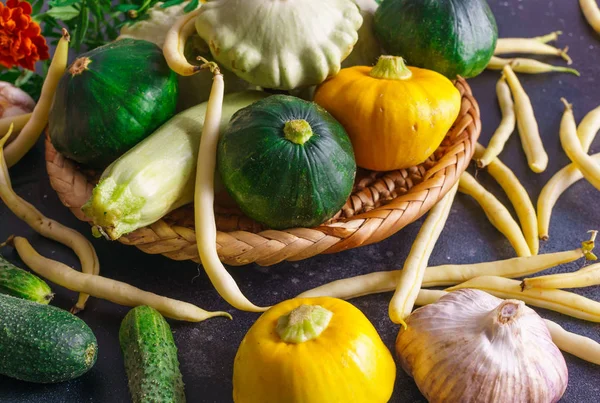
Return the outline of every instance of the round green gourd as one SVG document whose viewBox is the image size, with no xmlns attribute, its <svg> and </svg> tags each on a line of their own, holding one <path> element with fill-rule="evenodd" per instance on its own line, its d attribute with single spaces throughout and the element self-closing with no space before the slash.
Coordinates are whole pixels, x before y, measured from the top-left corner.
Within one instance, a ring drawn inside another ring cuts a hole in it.
<svg viewBox="0 0 600 403">
<path fill-rule="evenodd" d="M 259 101 L 237 112 L 221 137 L 218 148 L 218 169 L 226 188 L 246 215 L 274 229 L 282 229 L 296 227 L 314 227 L 331 218 L 344 204 L 351 192 L 356 172 L 356 165 L 351 143 L 343 127 L 326 111 L 316 104 L 286 95 L 275 95 Z"/>
<path fill-rule="evenodd" d="M 49 118 L 49 132 L 52 143 L 57 150 L 68 158 L 95 168 L 105 167 L 150 134 L 175 113 L 178 89 L 176 74 L 170 70 L 159 47 L 147 40 L 123 39 L 95 49 L 80 56 L 69 68 L 59 83 Z"/>
<path fill-rule="evenodd" d="M 405 58 L 410 65 L 425 68 L 436 71 L 451 79 L 455 79 L 457 75 L 467 78 L 474 77 L 484 70 L 492 56 L 496 45 L 498 33 L 494 16 L 485 0 L 383 0 L 375 13 L 374 22 L 375 33 L 384 48 L 391 54 Z"/>
<path fill-rule="evenodd" d="M 95 364 L 97 356 L 97 341 L 91 329 L 80 319 L 71 313 L 55 307 L 0 294 L 0 374 L 26 381 L 38 383 L 54 383 L 74 379 L 87 372 Z"/>
</svg>

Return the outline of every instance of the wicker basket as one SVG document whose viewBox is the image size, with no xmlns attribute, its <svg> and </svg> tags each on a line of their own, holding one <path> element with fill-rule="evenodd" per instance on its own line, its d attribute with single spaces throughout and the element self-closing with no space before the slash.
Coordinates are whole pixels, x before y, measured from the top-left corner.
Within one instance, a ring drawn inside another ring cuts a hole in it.
<svg viewBox="0 0 600 403">
<path fill-rule="evenodd" d="M 217 239 L 219 256 L 223 262 L 232 265 L 245 265 L 253 262 L 265 266 L 276 264 L 284 260 L 297 261 L 323 253 L 332 253 L 378 242 L 390 236 L 420 217 L 436 204 L 457 181 L 468 165 L 481 129 L 479 108 L 466 81 L 459 78 L 455 83 L 462 96 L 462 106 L 458 118 L 441 145 L 431 157 L 422 164 L 408 169 L 386 172 L 358 171 L 353 192 L 344 206 L 333 219 L 316 228 L 297 228 L 280 231 L 265 228 L 245 216 L 236 208 L 216 205 Z M 199 261 L 194 230 L 193 208 L 189 205 L 176 210 L 157 222 L 121 237 L 119 241 L 128 245 L 134 245 L 146 253 L 153 254 L 162 254 L 171 259 Z M 69 208 L 77 218 L 87 221 L 80 208 L 89 198 L 97 178 L 96 173 L 80 170 L 78 166 L 58 153 L 47 138 L 45 156 L 50 182 L 63 204 Z"/>
</svg>

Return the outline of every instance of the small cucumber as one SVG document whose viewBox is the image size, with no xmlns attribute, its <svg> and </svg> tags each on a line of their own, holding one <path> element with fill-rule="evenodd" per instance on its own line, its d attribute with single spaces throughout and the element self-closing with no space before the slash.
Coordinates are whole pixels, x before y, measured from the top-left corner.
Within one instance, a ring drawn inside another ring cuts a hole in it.
<svg viewBox="0 0 600 403">
<path fill-rule="evenodd" d="M 97 341 L 92 331 L 82 320 L 62 309 L 0 294 L 0 374 L 22 380 L 38 383 L 56 383 L 76 378 L 88 371 L 96 363 L 97 353 Z"/>
<path fill-rule="evenodd" d="M 40 278 L 26 271 L 15 266 L 6 260 L 0 254 L 0 294 L 5 294 L 43 304 L 48 304 L 53 297 L 50 287 Z"/>
<path fill-rule="evenodd" d="M 184 386 L 177 356 L 177 349 L 169 325 L 158 311 L 148 306 L 140 306 L 131 310 L 126 316 L 121 324 L 119 336 L 121 348 L 123 352 L 125 367 L 129 383 L 129 389 L 134 403 L 143 402 L 185 402 Z"/>
</svg>

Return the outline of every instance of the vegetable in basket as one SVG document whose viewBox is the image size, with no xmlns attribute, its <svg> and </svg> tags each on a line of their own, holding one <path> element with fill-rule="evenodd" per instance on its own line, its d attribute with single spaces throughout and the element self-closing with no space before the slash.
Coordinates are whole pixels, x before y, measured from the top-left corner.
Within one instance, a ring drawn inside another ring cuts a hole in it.
<svg viewBox="0 0 600 403">
<path fill-rule="evenodd" d="M 56 150 L 70 159 L 95 168 L 104 168 L 150 134 L 174 114 L 177 97 L 177 81 L 175 73 L 170 70 L 160 50 L 155 44 L 145 41 L 130 39 L 123 39 L 97 48 L 78 57 L 61 79 L 49 117 L 49 135 Z"/>
<path fill-rule="evenodd" d="M 194 182 L 200 135 L 203 126 L 207 103 L 203 103 L 176 115 L 150 136 L 109 166 L 104 172 L 90 199 L 82 208 L 84 212 L 102 232 L 114 239 L 154 222 L 176 208 L 192 202 L 194 197 Z M 249 91 L 225 95 L 224 100 L 221 130 L 225 127 L 234 113 L 240 109 L 268 96 L 265 92 Z"/>
<path fill-rule="evenodd" d="M 354 46 L 352 51 L 348 57 L 342 61 L 341 67 L 343 68 L 361 65 L 365 65 L 369 66 L 373 65 L 377 62 L 377 58 L 382 54 L 382 49 L 380 44 L 374 33 L 373 24 L 374 14 L 378 6 L 379 6 L 375 0 L 353 0 L 355 4 L 359 7 L 361 15 L 363 19 L 363 23 L 358 31 L 358 40 Z"/>
<path fill-rule="evenodd" d="M 422 163 L 436 150 L 459 114 L 461 106 L 461 94 L 452 82 L 440 74 L 429 70 L 406 66 L 402 58 L 394 56 L 381 56 L 375 67 L 359 66 L 343 69 L 339 74 L 320 85 L 315 94 L 315 102 L 322 106 L 334 116 L 346 129 L 354 147 L 357 165 L 371 170 L 384 171 L 406 168 Z"/>
<path fill-rule="evenodd" d="M 342 125 L 320 106 L 291 96 L 277 95 L 259 101 L 237 112 L 221 137 L 218 149 L 218 168 L 225 187 L 246 215 L 274 229 L 317 226 L 334 216 L 344 204 L 351 193 L 356 172 L 356 165 L 351 143 Z"/>
<path fill-rule="evenodd" d="M 240 344 L 234 363 L 233 384 L 233 398 L 236 403 L 309 403 L 326 402 L 381 403 L 389 401 L 393 390 L 396 373 L 394 360 L 373 326 L 360 310 L 348 303 L 338 299 L 324 297 L 320 298 L 298 298 L 285 301 L 268 310 L 252 326 Z"/>
<path fill-rule="evenodd" d="M 199 10 L 189 14 L 189 20 L 175 25 L 167 36 L 164 53 L 171 68 L 181 75 L 191 75 L 197 72 L 182 56 L 182 44 L 193 31 L 189 24 L 195 24 L 196 31 L 210 46 L 210 50 L 216 61 L 246 81 L 262 87 L 286 90 L 318 84 L 339 71 L 341 62 L 350 54 L 358 38 L 357 32 L 363 22 L 358 7 L 350 0 L 311 0 L 300 2 L 295 1 L 247 0 L 215 0 L 203 4 Z"/>
<path fill-rule="evenodd" d="M 478 75 L 485 69 L 495 50 L 498 32 L 494 16 L 486 0 L 384 0 L 375 13 L 374 26 L 376 34 L 385 50 L 394 55 L 403 55 L 411 65 L 436 71 L 451 79 L 455 79 L 457 75 L 468 78 Z"/>
<path fill-rule="evenodd" d="M 118 39 L 130 38 L 145 40 L 154 43 L 162 49 L 165 42 L 167 33 L 180 17 L 186 15 L 185 9 L 190 3 L 186 1 L 180 4 L 163 8 L 164 2 L 158 2 L 147 11 L 147 18 L 122 26 Z M 206 71 L 201 71 L 192 76 L 178 76 L 179 90 L 177 105 L 177 110 L 182 111 L 207 100 L 209 95 L 212 83 L 212 74 Z M 196 57 L 201 56 L 212 60 L 208 44 L 195 33 L 186 40 L 184 47 L 184 53 L 189 63 L 197 64 Z M 224 92 L 229 93 L 241 91 L 255 87 L 239 78 L 231 72 L 222 68 L 226 84 Z"/>
</svg>

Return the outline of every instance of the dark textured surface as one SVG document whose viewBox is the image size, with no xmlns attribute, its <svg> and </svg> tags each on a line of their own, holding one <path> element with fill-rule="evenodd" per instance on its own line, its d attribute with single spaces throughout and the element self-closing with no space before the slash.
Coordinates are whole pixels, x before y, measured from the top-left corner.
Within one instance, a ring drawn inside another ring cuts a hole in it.
<svg viewBox="0 0 600 403">
<path fill-rule="evenodd" d="M 198 266 L 189 262 L 174 262 L 162 257 L 145 255 L 134 248 L 101 240 L 92 240 L 100 257 L 102 274 L 158 293 L 192 302 L 211 310 L 229 310 L 234 317 L 233 323 L 223 318 L 215 318 L 199 324 L 171 323 L 179 353 L 188 402 L 231 402 L 233 360 L 239 343 L 257 315 L 232 310 L 219 298 Z M 600 78 L 600 38 L 586 25 L 576 1 L 554 0 L 492 0 L 490 4 L 496 16 L 501 37 L 542 35 L 558 29 L 564 30 L 558 45 L 568 47 L 582 78 L 566 75 L 519 76 L 532 99 L 550 161 L 548 171 L 539 175 L 528 170 L 517 134 L 513 135 L 501 157 L 516 173 L 535 201 L 545 182 L 568 161 L 559 145 L 558 128 L 562 110 L 561 95 L 574 103 L 576 119 L 581 119 L 586 112 L 600 104 L 598 85 Z M 333 255 L 319 256 L 299 263 L 283 263 L 270 268 L 261 268 L 254 265 L 232 269 L 232 273 L 248 297 L 258 305 L 273 304 L 307 289 L 338 278 L 374 271 L 401 268 L 420 223 L 415 223 L 396 235 L 378 244 Z M 74 381 L 56 385 L 38 385 L 16 381 L 0 376 L 0 401 L 21 402 L 128 402 L 127 383 L 118 340 L 119 325 L 128 309 L 92 297 L 88 309 L 80 315 L 95 332 L 99 342 L 98 363 L 88 374 Z M 460 194 L 430 261 L 431 264 L 480 262 L 513 257 L 514 252 L 507 241 L 489 223 L 476 202 Z M 561 197 L 554 211 L 549 241 L 541 243 L 541 253 L 573 249 L 585 238 L 587 229 L 600 227 L 599 192 L 582 180 Z M 76 220 L 60 203 L 47 182 L 41 144 L 12 170 L 14 189 L 44 213 L 89 235 L 89 226 Z M 600 394 L 600 367 L 567 355 L 570 381 L 563 402 L 597 402 Z M 13 233 L 28 237 L 43 255 L 59 259 L 74 267 L 78 264 L 74 255 L 65 247 L 41 238 L 0 205 L 0 240 Z M 469 81 L 481 106 L 483 123 L 482 143 L 486 144 L 500 119 L 494 91 L 499 72 L 487 72 Z M 398 327 L 387 318 L 387 306 L 390 294 L 359 298 L 351 301 L 366 314 L 379 331 L 387 345 L 392 349 Z M 567 329 L 600 341 L 600 326 L 539 309 L 541 316 L 557 321 Z M 422 402 L 423 398 L 410 378 L 399 369 L 393 401 Z M 76 294 L 54 286 L 57 296 L 53 303 L 66 309 L 76 301 Z M 507 199 L 484 172 L 477 176 L 507 204 Z M 600 286 L 576 291 L 600 301 Z M 12 262 L 20 262 L 14 251 L 5 248 L 2 253 Z M 574 270 L 582 263 L 578 262 L 555 269 L 550 272 Z M 600 152 L 600 137 L 592 144 L 591 152 Z M 562 65 L 559 58 L 543 58 L 547 61 Z"/>
</svg>

